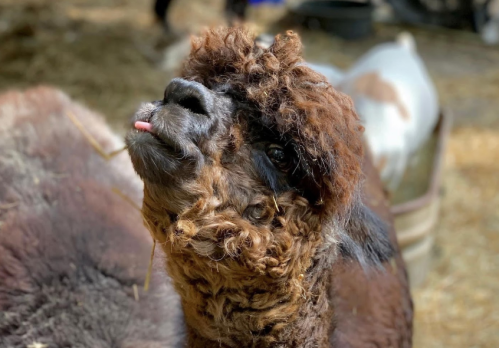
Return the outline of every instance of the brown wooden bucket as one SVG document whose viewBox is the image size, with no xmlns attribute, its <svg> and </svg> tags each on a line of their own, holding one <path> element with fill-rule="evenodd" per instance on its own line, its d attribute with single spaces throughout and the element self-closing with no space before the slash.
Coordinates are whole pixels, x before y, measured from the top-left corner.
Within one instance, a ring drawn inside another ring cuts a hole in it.
<svg viewBox="0 0 499 348">
<path fill-rule="evenodd" d="M 412 158 L 399 189 L 392 196 L 392 205 L 391 210 L 394 216 L 398 240 L 408 271 L 411 287 L 416 287 L 422 284 L 431 266 L 432 249 L 434 240 L 434 231 L 438 223 L 441 179 L 445 148 L 451 124 L 451 115 L 449 111 L 442 111 L 436 128 L 432 136 L 418 152 Z"/>
</svg>

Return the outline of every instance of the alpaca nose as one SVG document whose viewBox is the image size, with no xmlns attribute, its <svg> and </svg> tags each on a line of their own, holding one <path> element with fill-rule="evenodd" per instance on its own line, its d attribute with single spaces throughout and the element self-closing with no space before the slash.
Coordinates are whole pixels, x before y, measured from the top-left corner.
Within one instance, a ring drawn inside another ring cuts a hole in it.
<svg viewBox="0 0 499 348">
<path fill-rule="evenodd" d="M 213 95 L 211 91 L 200 83 L 192 81 L 188 81 L 180 78 L 174 78 L 165 89 L 164 98 L 164 104 L 176 104 L 193 113 L 203 115 L 209 118 L 211 117 L 213 109 Z"/>
</svg>

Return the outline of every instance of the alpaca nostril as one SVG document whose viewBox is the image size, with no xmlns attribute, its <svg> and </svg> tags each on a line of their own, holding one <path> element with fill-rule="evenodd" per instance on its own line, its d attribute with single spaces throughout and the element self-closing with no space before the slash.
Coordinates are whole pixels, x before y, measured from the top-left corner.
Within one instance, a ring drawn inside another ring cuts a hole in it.
<svg viewBox="0 0 499 348">
<path fill-rule="evenodd" d="M 193 113 L 203 115 L 210 117 L 213 101 L 212 94 L 210 90 L 201 84 L 193 81 L 188 81 L 178 78 L 174 78 L 166 88 L 164 96 L 164 104 L 175 104 Z"/>
<path fill-rule="evenodd" d="M 207 112 L 203 106 L 200 100 L 195 97 L 191 96 L 189 96 L 184 99 L 178 100 L 177 104 L 193 113 L 207 115 Z"/>
</svg>

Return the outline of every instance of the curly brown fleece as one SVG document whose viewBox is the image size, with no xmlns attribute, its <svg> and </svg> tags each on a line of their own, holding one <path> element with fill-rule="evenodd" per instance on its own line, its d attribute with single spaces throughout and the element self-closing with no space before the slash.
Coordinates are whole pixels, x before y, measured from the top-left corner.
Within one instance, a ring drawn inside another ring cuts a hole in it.
<svg viewBox="0 0 499 348">
<path fill-rule="evenodd" d="M 322 76 L 302 65 L 301 44 L 297 35 L 291 32 L 277 37 L 274 44 L 266 51 L 256 47 L 252 36 L 242 29 L 212 29 L 202 37 L 193 41 L 193 48 L 182 73 L 183 78 L 199 82 L 209 88 L 226 84 L 235 98 L 249 102 L 259 110 L 262 123 L 297 143 L 300 159 L 305 163 L 309 176 L 303 186 L 318 192 L 315 201 L 308 200 L 294 190 L 275 195 L 255 172 L 251 160 L 251 145 L 246 142 L 249 125 L 243 116 L 231 125 L 226 133 L 204 149 L 211 159 L 194 181 L 185 180 L 176 190 L 167 192 L 157 185 L 145 182 L 143 213 L 145 222 L 167 255 L 166 266 L 181 297 L 192 346 L 206 347 L 209 340 L 214 346 L 233 347 L 323 347 L 328 345 L 328 332 L 331 328 L 332 311 L 327 294 L 331 279 L 327 272 L 337 253 L 337 237 L 341 229 L 339 225 L 350 212 L 361 176 L 362 130 L 350 99 L 333 89 Z M 172 203 L 176 205 L 180 214 L 172 214 Z"/>
</svg>

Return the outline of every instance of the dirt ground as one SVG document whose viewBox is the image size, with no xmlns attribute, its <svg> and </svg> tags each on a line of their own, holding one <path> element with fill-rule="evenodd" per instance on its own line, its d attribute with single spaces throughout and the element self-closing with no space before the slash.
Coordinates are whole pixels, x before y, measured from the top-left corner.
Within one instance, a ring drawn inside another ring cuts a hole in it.
<svg viewBox="0 0 499 348">
<path fill-rule="evenodd" d="M 499 347 L 499 62 L 499 47 L 486 47 L 471 33 L 409 28 L 416 38 L 419 51 L 426 63 L 437 86 L 442 104 L 453 112 L 455 119 L 445 158 L 441 215 L 436 231 L 433 268 L 424 284 L 414 291 L 416 310 L 414 347 L 419 348 Z M 158 70 L 162 50 L 168 43 L 168 39 L 153 21 L 150 1 L 116 0 L 0 0 L 0 91 L 48 83 L 60 88 L 77 100 L 102 113 L 119 133 L 123 131 L 129 117 L 141 101 L 158 99 L 172 73 Z M 330 63 L 345 68 L 375 43 L 393 39 L 402 27 L 376 25 L 375 36 L 359 42 L 344 42 L 319 33 L 302 32 L 306 58 L 312 61 Z M 222 0 L 193 0 L 174 3 L 171 15 L 173 25 L 180 33 L 196 30 L 202 26 L 222 23 Z M 264 30 L 273 16 L 282 12 L 278 10 L 255 10 L 250 13 L 257 29 Z"/>
</svg>

